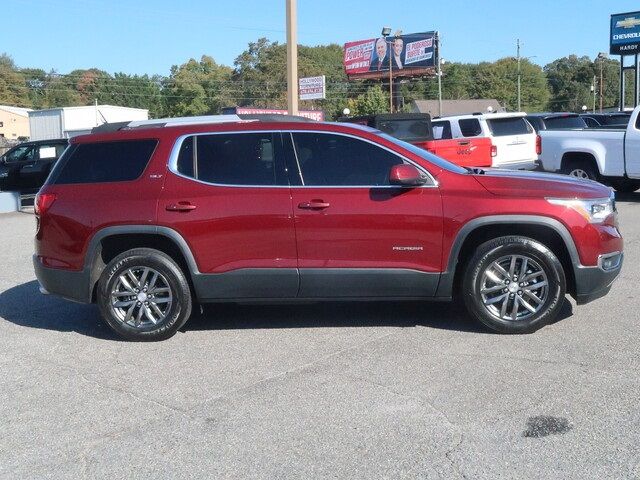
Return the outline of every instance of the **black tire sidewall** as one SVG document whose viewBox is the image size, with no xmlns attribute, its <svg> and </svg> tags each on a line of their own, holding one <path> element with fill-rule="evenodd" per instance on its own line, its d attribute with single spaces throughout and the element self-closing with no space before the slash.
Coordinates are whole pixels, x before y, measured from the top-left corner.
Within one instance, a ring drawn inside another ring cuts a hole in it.
<svg viewBox="0 0 640 480">
<path fill-rule="evenodd" d="M 161 252 L 150 249 L 136 249 L 123 253 L 112 260 L 104 270 L 98 282 L 97 301 L 102 317 L 113 330 L 126 339 L 138 341 L 149 341 L 162 340 L 173 336 L 177 331 L 188 319 L 191 313 L 191 296 L 188 283 L 182 271 L 169 257 Z M 135 328 L 123 323 L 115 316 L 110 304 L 111 291 L 120 274 L 127 269 L 133 267 L 150 267 L 161 273 L 166 279 L 172 292 L 173 300 L 169 314 L 161 323 L 143 328 Z"/>
<path fill-rule="evenodd" d="M 562 266 L 559 260 L 547 247 L 536 241 L 525 237 L 502 237 L 487 242 L 479 247 L 468 265 L 463 285 L 463 294 L 465 303 L 469 312 L 486 326 L 495 331 L 503 333 L 529 333 L 537 330 L 555 319 L 565 299 L 566 287 L 566 280 Z M 499 258 L 511 254 L 524 255 L 533 259 L 542 267 L 546 274 L 549 282 L 549 293 L 541 310 L 526 320 L 510 321 L 497 318 L 487 311 L 482 301 L 480 291 L 482 278 L 482 274 L 488 265 Z"/>
</svg>

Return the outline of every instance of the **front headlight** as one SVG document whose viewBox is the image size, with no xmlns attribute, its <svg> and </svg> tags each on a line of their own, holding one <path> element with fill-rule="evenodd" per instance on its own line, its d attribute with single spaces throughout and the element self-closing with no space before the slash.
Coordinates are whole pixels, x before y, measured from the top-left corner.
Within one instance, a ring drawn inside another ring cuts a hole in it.
<svg viewBox="0 0 640 480">
<path fill-rule="evenodd" d="M 609 217 L 616 214 L 615 201 L 613 195 L 609 198 L 591 199 L 566 199 L 548 198 L 547 201 L 552 204 L 556 205 L 560 205 L 571 208 L 581 214 L 585 219 L 591 223 L 602 223 Z"/>
</svg>

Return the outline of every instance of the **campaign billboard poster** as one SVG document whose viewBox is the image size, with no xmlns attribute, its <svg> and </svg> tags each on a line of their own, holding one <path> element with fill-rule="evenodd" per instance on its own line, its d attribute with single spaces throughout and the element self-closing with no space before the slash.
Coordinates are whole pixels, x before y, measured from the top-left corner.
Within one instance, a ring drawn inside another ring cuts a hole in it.
<svg viewBox="0 0 640 480">
<path fill-rule="evenodd" d="M 621 55 L 636 55 L 640 53 L 640 12 L 624 13 L 611 15 L 610 38 L 610 53 Z"/>
<path fill-rule="evenodd" d="M 382 37 L 349 42 L 344 45 L 343 63 L 345 72 L 350 79 L 357 78 L 388 78 L 390 69 L 393 77 L 408 77 L 424 75 L 434 75 L 438 50 L 438 39 L 437 32 L 430 32 L 415 33 L 394 37 Z"/>
</svg>

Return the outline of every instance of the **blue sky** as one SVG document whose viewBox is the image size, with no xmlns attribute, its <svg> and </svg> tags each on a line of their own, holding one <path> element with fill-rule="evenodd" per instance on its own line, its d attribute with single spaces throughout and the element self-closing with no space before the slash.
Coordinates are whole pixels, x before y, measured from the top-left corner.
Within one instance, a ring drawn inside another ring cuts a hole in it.
<svg viewBox="0 0 640 480">
<path fill-rule="evenodd" d="M 143 73 L 168 75 L 171 66 L 205 54 L 210 55 L 219 63 L 230 65 L 251 41 L 263 36 L 281 42 L 285 41 L 285 0 L 189 0 L 181 2 L 166 0 L 9 0 L 11 8 L 3 8 L 0 35 L 0 52 L 6 52 L 22 67 L 36 67 L 66 73 L 74 69 L 96 67 L 110 72 Z M 402 1 L 356 0 L 298 0 L 299 43 L 307 45 L 337 43 L 375 37 L 385 24 L 407 33 L 439 29 L 442 40 L 442 57 L 450 61 L 475 62 L 515 55 L 516 38 L 523 42 L 522 55 L 541 65 L 571 53 L 595 57 L 599 51 L 608 51 L 609 14 L 640 10 L 638 0 L 488 0 L 406 0 Z"/>
</svg>

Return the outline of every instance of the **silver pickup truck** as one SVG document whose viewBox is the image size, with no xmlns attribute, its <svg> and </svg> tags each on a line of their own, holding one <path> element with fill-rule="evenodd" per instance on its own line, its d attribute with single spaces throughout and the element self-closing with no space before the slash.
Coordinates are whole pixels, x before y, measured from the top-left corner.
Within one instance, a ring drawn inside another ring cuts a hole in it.
<svg viewBox="0 0 640 480">
<path fill-rule="evenodd" d="M 621 192 L 632 192 L 640 189 L 640 106 L 633 111 L 626 129 L 608 129 L 604 130 L 590 129 L 562 130 L 548 130 L 539 132 L 541 139 L 541 153 L 538 160 L 545 171 L 558 172 L 599 181 L 608 185 Z"/>
</svg>

